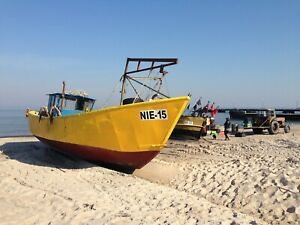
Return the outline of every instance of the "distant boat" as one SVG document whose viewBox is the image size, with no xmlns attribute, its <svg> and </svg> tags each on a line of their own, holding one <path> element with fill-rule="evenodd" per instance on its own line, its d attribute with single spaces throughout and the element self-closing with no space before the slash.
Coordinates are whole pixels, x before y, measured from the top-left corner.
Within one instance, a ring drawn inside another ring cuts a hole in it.
<svg viewBox="0 0 300 225">
<path fill-rule="evenodd" d="M 292 112 L 281 112 L 283 113 L 278 112 L 277 114 L 276 112 L 277 116 L 282 117 L 283 117 L 288 121 L 300 121 L 300 113 Z"/>
<path fill-rule="evenodd" d="M 51 146 L 64 153 L 91 161 L 102 162 L 133 168 L 141 168 L 151 160 L 164 148 L 169 137 L 181 115 L 185 109 L 190 99 L 188 96 L 170 98 L 159 91 L 159 90 L 146 85 L 139 81 L 134 77 L 128 75 L 148 70 L 151 71 L 159 68 L 162 76 L 165 75 L 164 67 L 176 64 L 178 59 L 127 58 L 125 71 L 122 77 L 122 88 L 120 105 L 94 110 L 95 99 L 90 98 L 83 93 L 66 93 L 64 84 L 62 93 L 55 93 L 49 94 L 48 108 L 44 107 L 40 111 L 28 110 L 27 115 L 31 132 L 41 141 Z M 132 83 L 135 82 L 156 93 L 155 97 L 147 99 L 141 99 L 139 94 L 133 98 L 125 98 L 125 92 L 126 82 Z M 138 64 L 136 70 L 128 71 L 128 63 L 135 62 Z M 151 63 L 151 66 L 144 68 L 140 68 L 140 63 Z M 163 96 L 168 98 L 160 99 L 156 96 Z M 154 64 L 159 62 L 159 66 Z"/>
<path fill-rule="evenodd" d="M 250 117 L 256 114 L 256 112 L 254 111 L 249 111 L 237 109 L 233 109 L 235 110 L 230 110 L 229 113 L 231 119 L 242 119 L 246 117 L 244 116 L 250 116 Z"/>
<path fill-rule="evenodd" d="M 229 111 L 230 118 L 233 119 L 243 119 L 246 117 L 251 117 L 256 115 L 257 113 L 257 111 L 262 111 L 267 109 L 256 109 L 251 110 L 237 109 L 233 109 Z M 283 117 L 288 121 L 300 121 L 300 114 L 298 110 L 299 109 L 292 109 L 290 110 L 275 110 L 278 117 Z"/>
</svg>

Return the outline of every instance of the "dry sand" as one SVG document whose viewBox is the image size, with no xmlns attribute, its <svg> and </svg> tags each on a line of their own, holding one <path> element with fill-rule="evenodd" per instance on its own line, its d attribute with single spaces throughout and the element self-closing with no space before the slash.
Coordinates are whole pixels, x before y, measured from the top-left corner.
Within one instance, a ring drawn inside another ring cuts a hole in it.
<svg viewBox="0 0 300 225">
<path fill-rule="evenodd" d="M 34 138 L 0 138 L 0 224 L 152 224 L 295 224 L 300 224 L 300 127 L 295 127 L 291 134 L 265 135 L 252 135 L 242 138 L 234 138 L 226 142 L 221 140 L 179 141 L 170 140 L 168 146 L 163 152 L 144 168 L 136 171 L 132 174 L 128 174 L 104 168 L 98 165 L 77 159 L 73 159 L 60 154 L 39 142 Z"/>
</svg>

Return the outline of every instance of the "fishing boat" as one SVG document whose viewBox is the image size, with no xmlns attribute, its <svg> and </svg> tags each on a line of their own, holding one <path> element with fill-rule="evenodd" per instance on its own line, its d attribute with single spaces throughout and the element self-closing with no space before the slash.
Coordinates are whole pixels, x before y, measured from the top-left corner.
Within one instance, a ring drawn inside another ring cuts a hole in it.
<svg viewBox="0 0 300 225">
<path fill-rule="evenodd" d="M 206 127 L 209 120 L 210 119 L 202 116 L 200 116 L 182 115 L 179 120 L 175 127 L 174 132 L 173 130 L 172 136 L 176 138 L 180 136 L 191 136 L 199 139 L 201 136 L 205 135 L 206 131 Z"/>
<path fill-rule="evenodd" d="M 220 129 L 215 125 L 214 118 L 218 111 L 218 106 L 216 109 L 214 106 L 214 102 L 209 108 L 209 103 L 205 106 L 201 108 L 201 98 L 194 104 L 192 111 L 188 106 L 184 114 L 180 118 L 175 127 L 172 134 L 172 137 L 177 138 L 188 138 L 192 137 L 198 139 L 199 139 L 203 136 L 206 136 L 207 134 L 211 134 L 216 137 L 217 134 L 220 133 Z"/>
<path fill-rule="evenodd" d="M 60 152 L 91 161 L 114 164 L 135 169 L 143 167 L 157 155 L 165 146 L 176 124 L 187 105 L 190 100 L 188 96 L 176 97 L 171 98 L 160 91 L 161 84 L 167 73 L 164 68 L 178 63 L 176 58 L 169 59 L 161 58 L 128 58 L 126 64 L 124 73 L 121 78 L 122 86 L 120 104 L 115 106 L 93 109 L 95 99 L 89 97 L 84 93 L 66 92 L 64 82 L 62 92 L 54 93 L 49 94 L 48 107 L 41 108 L 40 111 L 28 110 L 26 115 L 28 119 L 30 129 L 33 135 L 43 142 L 53 147 Z M 147 79 L 153 78 L 157 85 L 153 87 L 147 85 L 139 80 L 140 77 L 135 77 L 130 74 L 141 73 L 145 71 L 150 71 L 146 78 Z M 143 98 L 133 83 L 149 90 L 155 94 L 148 98 Z M 134 91 L 135 96 L 130 98 L 126 98 L 128 83 Z M 158 75 L 149 76 L 155 70 L 159 70 Z M 137 65 L 133 69 L 129 69 L 130 64 Z"/>
</svg>

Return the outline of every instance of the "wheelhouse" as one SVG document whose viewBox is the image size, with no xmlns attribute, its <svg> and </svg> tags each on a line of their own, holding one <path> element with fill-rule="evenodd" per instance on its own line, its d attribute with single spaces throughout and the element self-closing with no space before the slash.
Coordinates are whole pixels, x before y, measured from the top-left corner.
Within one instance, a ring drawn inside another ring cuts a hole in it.
<svg viewBox="0 0 300 225">
<path fill-rule="evenodd" d="M 49 94 L 48 107 L 49 113 L 53 107 L 59 109 L 62 115 L 62 116 L 76 114 L 83 112 L 87 112 L 92 110 L 95 102 L 95 99 L 89 98 L 85 96 L 79 95 L 68 94 L 56 93 L 51 93 L 53 94 Z"/>
</svg>

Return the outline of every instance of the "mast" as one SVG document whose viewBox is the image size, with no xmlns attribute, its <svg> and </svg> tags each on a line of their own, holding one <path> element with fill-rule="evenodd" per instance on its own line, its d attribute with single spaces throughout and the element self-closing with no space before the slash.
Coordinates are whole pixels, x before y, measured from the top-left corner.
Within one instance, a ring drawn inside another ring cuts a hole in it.
<svg viewBox="0 0 300 225">
<path fill-rule="evenodd" d="M 65 97 L 65 81 L 63 81 L 62 94 L 62 100 L 61 101 L 60 110 L 64 109 L 63 108 Z"/>
</svg>

